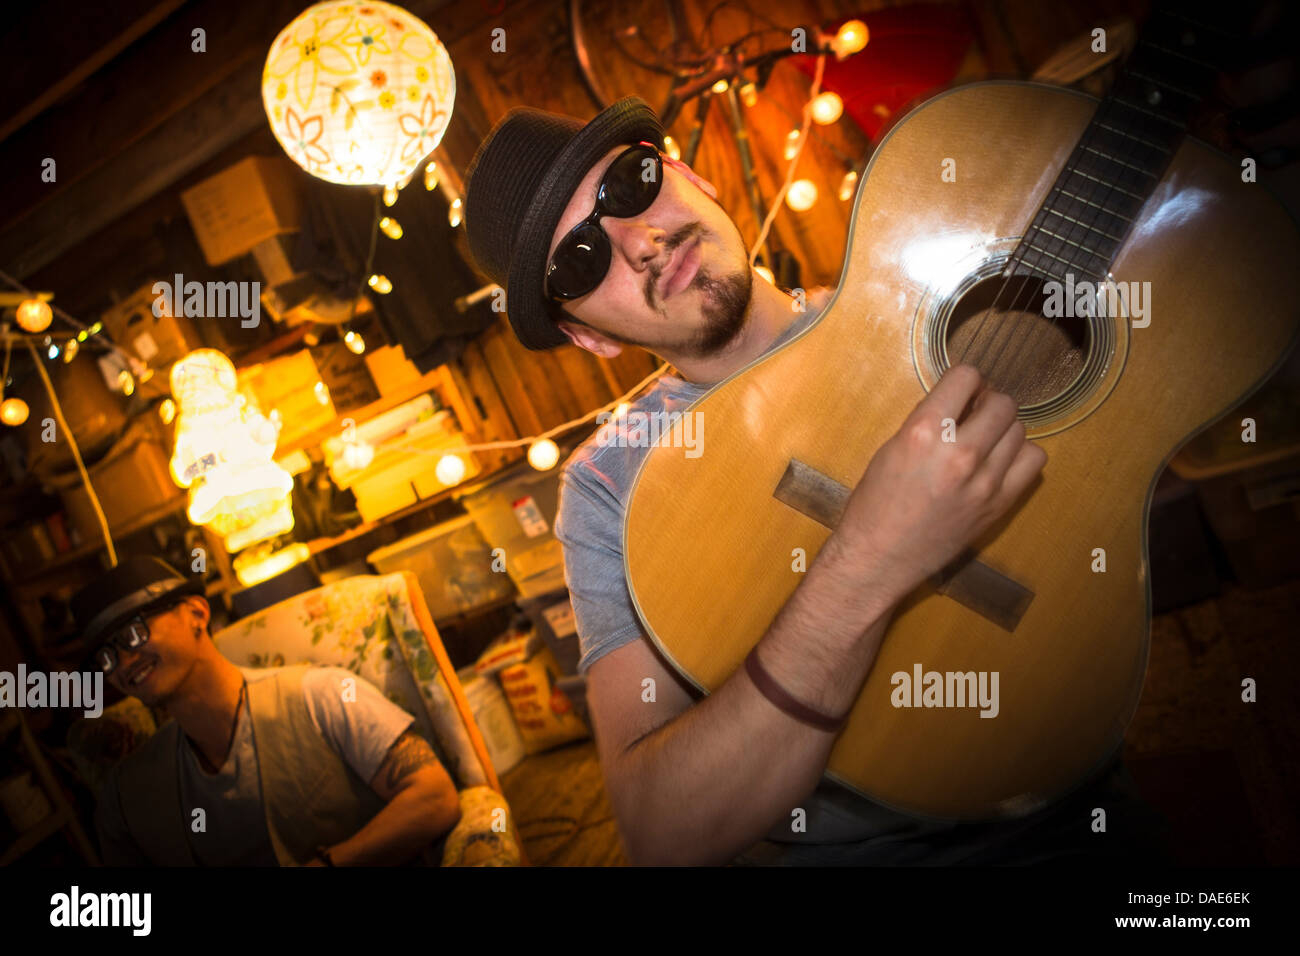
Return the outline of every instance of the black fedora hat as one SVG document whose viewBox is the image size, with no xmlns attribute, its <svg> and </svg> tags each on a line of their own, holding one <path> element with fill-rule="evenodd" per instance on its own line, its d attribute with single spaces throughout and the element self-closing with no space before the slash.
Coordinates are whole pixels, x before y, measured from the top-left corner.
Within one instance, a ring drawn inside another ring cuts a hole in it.
<svg viewBox="0 0 1300 956">
<path fill-rule="evenodd" d="M 204 594 L 202 581 L 184 576 L 158 557 L 130 556 L 73 595 L 70 603 L 75 624 L 87 653 L 92 653 L 113 633 L 133 617 L 191 594 Z"/>
<path fill-rule="evenodd" d="M 554 322 L 559 313 L 544 295 L 545 268 L 552 235 L 571 196 L 593 165 L 615 146 L 645 142 L 664 149 L 664 129 L 650 105 L 638 97 L 626 97 L 607 108 L 586 124 L 572 117 L 526 107 L 513 108 L 496 125 L 480 145 L 467 170 L 465 221 L 470 251 L 479 269 L 506 290 L 506 314 L 520 342 L 531 350 L 544 350 L 568 342 Z"/>
</svg>

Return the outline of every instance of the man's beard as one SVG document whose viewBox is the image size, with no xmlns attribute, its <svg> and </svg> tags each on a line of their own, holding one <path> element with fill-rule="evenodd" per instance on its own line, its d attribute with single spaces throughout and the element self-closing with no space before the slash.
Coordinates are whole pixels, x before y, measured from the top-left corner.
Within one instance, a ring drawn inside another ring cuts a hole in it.
<svg viewBox="0 0 1300 956">
<path fill-rule="evenodd" d="M 701 265 L 687 288 L 699 290 L 704 323 L 702 327 L 683 340 L 672 343 L 637 343 L 654 352 L 669 352 L 678 357 L 707 358 L 715 355 L 731 344 L 746 324 L 752 293 L 753 272 L 747 268 L 717 277 Z M 684 229 L 674 238 L 678 244 L 690 236 Z"/>
<path fill-rule="evenodd" d="M 704 358 L 717 354 L 733 341 L 745 324 L 752 291 L 752 273 L 747 271 L 716 277 L 701 268 L 692 281 L 691 287 L 700 291 L 704 325 L 685 340 L 668 350 L 683 357 Z"/>
</svg>

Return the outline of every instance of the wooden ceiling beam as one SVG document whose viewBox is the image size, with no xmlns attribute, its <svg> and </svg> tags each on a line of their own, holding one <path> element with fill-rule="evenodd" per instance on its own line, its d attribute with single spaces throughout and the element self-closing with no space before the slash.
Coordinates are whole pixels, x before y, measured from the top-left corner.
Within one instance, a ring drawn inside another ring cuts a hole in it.
<svg viewBox="0 0 1300 956">
<path fill-rule="evenodd" d="M 185 0 L 115 0 L 111 3 L 86 3 L 82 0 L 52 0 L 30 5 L 26 14 L 6 28 L 0 41 L 0 62 L 21 66 L 6 90 L 6 101 L 15 104 L 15 110 L 0 118 L 0 142 L 57 102 L 181 6 Z"/>
</svg>

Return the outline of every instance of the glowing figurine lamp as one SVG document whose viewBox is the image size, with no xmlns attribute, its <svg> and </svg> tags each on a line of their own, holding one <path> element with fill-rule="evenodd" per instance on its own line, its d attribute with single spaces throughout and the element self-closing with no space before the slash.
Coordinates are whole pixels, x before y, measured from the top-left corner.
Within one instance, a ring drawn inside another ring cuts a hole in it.
<svg viewBox="0 0 1300 956">
<path fill-rule="evenodd" d="M 290 502 L 293 478 L 273 460 L 279 429 L 237 391 L 235 367 L 225 355 L 214 349 L 199 349 L 188 354 L 174 365 L 171 374 L 171 390 L 177 405 L 175 446 L 169 469 L 178 486 L 189 489 L 188 517 L 193 524 L 206 526 L 225 539 L 226 550 L 234 552 L 292 530 L 294 522 Z"/>
<path fill-rule="evenodd" d="M 434 32 L 421 20 L 399 6 L 375 0 L 360 3 L 329 0 L 307 8 L 276 37 L 269 52 L 263 74 L 263 102 L 273 133 L 291 158 L 311 174 L 332 183 L 400 188 L 442 139 L 454 105 L 455 77 L 450 57 Z"/>
</svg>

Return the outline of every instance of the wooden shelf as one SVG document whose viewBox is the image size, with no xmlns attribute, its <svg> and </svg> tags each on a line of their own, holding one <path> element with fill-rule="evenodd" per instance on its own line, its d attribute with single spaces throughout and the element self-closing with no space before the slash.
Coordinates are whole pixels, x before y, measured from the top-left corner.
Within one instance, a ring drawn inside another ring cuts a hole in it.
<svg viewBox="0 0 1300 956">
<path fill-rule="evenodd" d="M 457 485 L 445 489 L 427 498 L 373 521 L 365 522 L 337 536 L 330 538 L 318 538 L 308 542 L 310 554 L 314 556 L 346 543 L 384 526 L 418 513 L 444 500 L 465 493 L 467 486 Z M 475 477 L 475 486 L 488 482 L 509 472 L 516 467 L 517 462 L 512 462 L 507 466 Z"/>
<path fill-rule="evenodd" d="M 13 583 L 17 590 L 26 590 L 48 575 L 104 550 L 105 544 L 101 535 L 90 542 L 57 556 L 31 573 L 15 579 Z M 188 495 L 181 494 L 160 505 L 151 508 L 119 528 L 109 527 L 115 543 L 126 537 L 176 513 L 183 512 L 187 506 Z"/>
<path fill-rule="evenodd" d="M 343 420 L 350 419 L 358 423 L 363 423 L 389 410 L 437 388 L 444 380 L 444 369 L 439 366 L 419 378 L 399 387 L 389 394 L 374 402 L 339 415 L 332 421 L 288 443 L 278 446 L 275 453 L 277 459 L 293 452 L 321 445 L 325 440 L 341 434 Z"/>
</svg>

